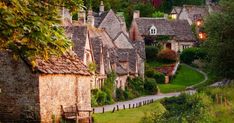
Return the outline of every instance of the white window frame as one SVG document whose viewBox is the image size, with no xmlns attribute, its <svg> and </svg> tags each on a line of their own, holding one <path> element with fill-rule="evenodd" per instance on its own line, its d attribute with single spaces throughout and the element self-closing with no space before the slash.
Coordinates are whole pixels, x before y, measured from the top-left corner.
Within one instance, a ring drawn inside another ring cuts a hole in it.
<svg viewBox="0 0 234 123">
<path fill-rule="evenodd" d="M 151 25 L 150 31 L 150 35 L 156 35 L 157 33 L 157 28 L 153 25 L 152 27 Z"/>
</svg>

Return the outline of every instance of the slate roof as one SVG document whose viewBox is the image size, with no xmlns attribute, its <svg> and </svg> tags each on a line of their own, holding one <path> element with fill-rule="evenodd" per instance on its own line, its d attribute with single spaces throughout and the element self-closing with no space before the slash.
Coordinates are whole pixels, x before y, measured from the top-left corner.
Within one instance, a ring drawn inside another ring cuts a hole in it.
<svg viewBox="0 0 234 123">
<path fill-rule="evenodd" d="M 100 71 L 100 67 L 101 59 L 102 58 L 101 55 L 102 55 L 101 52 L 103 44 L 102 43 L 101 39 L 98 37 L 94 37 L 90 39 L 92 48 L 93 49 L 94 59 L 97 66 L 97 67 L 96 71 L 99 72 Z"/>
<path fill-rule="evenodd" d="M 192 42 L 196 40 L 193 33 L 192 32 L 191 26 L 189 24 L 187 20 L 174 20 L 176 21 L 172 21 L 170 22 L 173 29 L 175 33 L 175 39 L 178 41 L 191 41 L 189 42 L 193 41 Z"/>
<path fill-rule="evenodd" d="M 116 48 L 108 34 L 103 29 L 99 29 L 91 27 L 88 28 L 91 41 L 95 62 L 97 65 L 97 71 L 101 70 L 100 69 L 101 51 L 102 48 L 103 52 L 102 54 L 103 56 L 105 68 L 105 71 L 109 71 L 108 64 L 110 62 L 112 64 L 117 62 L 117 55 Z M 107 53 L 107 52 L 109 53 L 109 58 Z"/>
<path fill-rule="evenodd" d="M 136 73 L 137 59 L 137 55 L 135 49 L 118 49 L 118 54 L 122 54 L 119 56 L 118 57 L 119 62 L 124 61 L 128 61 L 129 63 L 129 71 L 127 72 L 132 73 Z M 126 54 L 125 57 L 127 58 L 123 58 L 124 56 L 124 54 Z"/>
<path fill-rule="evenodd" d="M 175 35 L 175 33 L 172 28 L 168 20 L 164 19 L 150 18 L 139 18 L 135 19 L 135 20 L 138 26 L 139 31 L 141 34 L 142 35 L 149 35 L 149 31 L 151 27 L 152 26 L 154 25 L 157 29 L 157 35 Z"/>
<path fill-rule="evenodd" d="M 119 19 L 115 13 L 111 8 L 109 11 L 105 11 L 100 14 L 95 13 L 93 14 L 95 19 L 95 27 L 103 29 L 105 29 L 107 33 L 111 38 L 112 39 L 114 39 L 116 36 L 118 32 L 122 31 L 122 28 L 121 23 Z"/>
<path fill-rule="evenodd" d="M 119 64 L 117 64 L 116 73 L 119 75 L 127 75 L 128 73 L 129 72 L 125 69 Z"/>
<path fill-rule="evenodd" d="M 183 8 L 178 6 L 174 6 L 171 13 L 173 14 L 177 13 L 175 14 L 180 14 L 181 13 Z"/>
<path fill-rule="evenodd" d="M 128 62 L 129 61 L 128 56 L 129 58 L 129 53 L 127 52 L 122 51 L 124 50 L 118 50 L 118 56 L 119 62 Z"/>
<path fill-rule="evenodd" d="M 66 26 L 68 27 L 64 27 L 66 36 L 69 38 L 71 37 L 72 42 L 73 40 L 74 45 L 73 49 L 74 51 L 82 61 L 84 57 L 85 43 L 86 45 L 86 38 L 88 33 L 87 32 L 87 26 Z"/>
<path fill-rule="evenodd" d="M 92 74 L 88 71 L 88 69 L 82 62 L 75 53 L 67 53 L 61 56 L 62 57 L 52 56 L 47 60 L 42 59 L 38 58 L 34 61 L 36 61 L 36 65 L 34 69 L 39 71 L 43 73 L 50 74 L 76 74 L 88 76 Z"/>
<path fill-rule="evenodd" d="M 108 11 L 103 11 L 105 12 L 99 13 L 101 14 L 93 12 L 94 20 L 95 18 L 94 25 L 95 27 L 99 27 L 99 26 L 108 13 Z"/>
<path fill-rule="evenodd" d="M 208 8 L 204 6 L 200 6 L 188 5 L 184 5 L 184 7 L 186 10 L 188 14 L 188 16 L 193 22 L 195 18 L 194 17 L 198 15 L 202 17 L 203 19 L 204 17 L 209 15 Z"/>
<path fill-rule="evenodd" d="M 115 46 L 117 46 L 117 48 L 126 49 L 133 49 L 133 47 L 131 43 L 130 44 L 130 40 L 128 36 L 123 32 L 119 32 L 116 36 L 115 39 L 113 39 Z"/>
<path fill-rule="evenodd" d="M 88 29 L 90 37 L 92 38 L 97 37 L 99 37 L 102 42 L 104 47 L 111 48 L 115 48 L 115 46 L 108 34 L 104 31 L 106 30 L 94 28 L 93 27 L 89 27 Z"/>
<path fill-rule="evenodd" d="M 146 59 L 145 46 L 145 42 L 143 41 L 132 41 L 132 44 L 133 46 L 136 50 L 139 55 L 142 59 Z"/>
</svg>

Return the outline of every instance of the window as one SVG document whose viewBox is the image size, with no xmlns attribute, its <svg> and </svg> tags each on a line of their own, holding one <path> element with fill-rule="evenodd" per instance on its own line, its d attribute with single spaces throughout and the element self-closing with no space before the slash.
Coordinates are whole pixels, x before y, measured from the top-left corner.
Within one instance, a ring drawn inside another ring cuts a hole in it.
<svg viewBox="0 0 234 123">
<path fill-rule="evenodd" d="M 189 45 L 184 45 L 182 46 L 183 50 L 190 47 Z"/>
<path fill-rule="evenodd" d="M 157 33 L 157 28 L 154 26 L 153 25 L 150 29 L 150 35 L 156 35 Z"/>
</svg>

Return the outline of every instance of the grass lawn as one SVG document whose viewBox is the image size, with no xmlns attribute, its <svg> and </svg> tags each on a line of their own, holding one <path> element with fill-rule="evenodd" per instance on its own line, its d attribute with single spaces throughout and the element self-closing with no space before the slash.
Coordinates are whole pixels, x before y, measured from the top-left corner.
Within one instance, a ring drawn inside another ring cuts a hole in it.
<svg viewBox="0 0 234 123">
<path fill-rule="evenodd" d="M 172 80 L 171 80 L 170 84 L 159 84 L 160 92 L 165 93 L 180 91 L 184 90 L 187 86 L 193 85 L 199 83 L 203 80 L 204 80 L 204 76 L 200 73 L 196 71 L 185 65 L 180 65 L 180 67 L 176 74 L 174 79 Z"/>
<path fill-rule="evenodd" d="M 158 102 L 156 102 L 154 103 L 140 107 L 140 108 L 131 109 L 121 110 L 117 112 L 113 113 L 110 112 L 102 114 L 93 114 L 95 123 L 139 123 L 143 117 L 144 117 L 147 112 L 150 112 L 156 109 L 159 111 L 164 112 L 165 110 L 163 106 Z"/>
</svg>

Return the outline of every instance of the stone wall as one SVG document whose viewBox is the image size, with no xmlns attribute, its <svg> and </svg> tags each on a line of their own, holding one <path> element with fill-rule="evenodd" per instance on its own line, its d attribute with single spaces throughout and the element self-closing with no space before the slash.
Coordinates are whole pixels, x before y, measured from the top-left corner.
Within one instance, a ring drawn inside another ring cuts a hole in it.
<svg viewBox="0 0 234 123">
<path fill-rule="evenodd" d="M 22 120 L 38 120 L 40 119 L 39 110 L 39 103 L 38 78 L 38 74 L 34 74 L 31 70 L 29 66 L 22 60 L 19 58 L 13 58 L 13 54 L 9 52 L 0 51 L 0 91 L 1 89 L 0 96 L 0 122 L 25 122 Z"/>
<path fill-rule="evenodd" d="M 121 89 L 125 90 L 125 88 L 127 81 L 128 75 L 119 75 L 118 77 L 117 75 L 116 82 L 116 86 L 117 88 L 121 88 Z"/>
<path fill-rule="evenodd" d="M 73 106 L 77 104 L 79 109 L 83 110 L 87 109 L 91 109 L 91 102 L 90 85 L 90 81 L 91 77 L 72 75 L 57 74 L 53 74 L 49 75 L 40 75 L 39 79 L 40 95 L 40 109 L 41 119 L 43 123 L 52 122 L 52 116 L 54 116 L 57 123 L 59 121 L 61 114 L 61 105 L 64 107 L 68 107 Z M 88 116 L 88 114 L 87 113 L 83 114 L 81 113 L 80 115 Z"/>
</svg>

